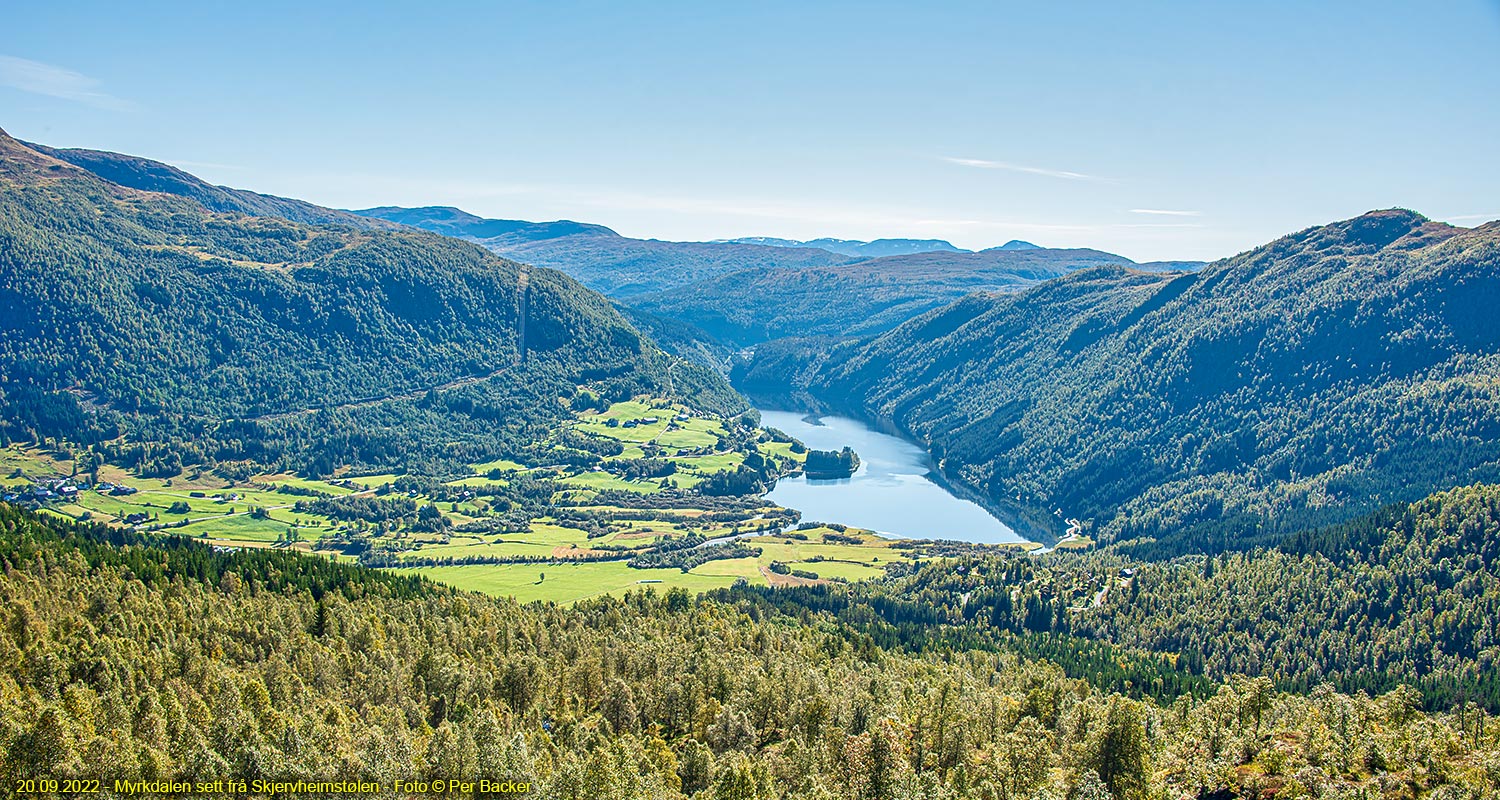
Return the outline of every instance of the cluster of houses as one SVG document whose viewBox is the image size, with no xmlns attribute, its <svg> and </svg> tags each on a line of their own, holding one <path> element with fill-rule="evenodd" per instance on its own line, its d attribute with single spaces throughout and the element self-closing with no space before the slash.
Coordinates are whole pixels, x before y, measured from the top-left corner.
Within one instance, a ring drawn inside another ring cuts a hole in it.
<svg viewBox="0 0 1500 800">
<path fill-rule="evenodd" d="M 102 482 L 91 485 L 85 481 L 76 481 L 72 479 L 54 479 L 23 486 L 11 487 L 4 493 L 3 498 L 6 502 L 34 506 L 45 505 L 56 502 L 65 503 L 75 501 L 81 491 L 94 490 L 102 494 L 117 496 L 133 494 L 138 490 L 132 487 Z"/>
<path fill-rule="evenodd" d="M 138 489 L 126 485 L 103 481 L 91 484 L 81 476 L 72 478 L 41 480 L 35 483 L 6 488 L 0 498 L 7 502 L 33 509 L 53 504 L 64 504 L 75 502 L 81 492 L 94 491 L 100 494 L 118 497 L 136 494 Z M 121 522 L 131 525 L 140 525 L 150 522 L 153 518 L 151 514 L 144 512 L 135 512 L 120 517 Z M 212 495 L 217 502 L 237 502 L 242 497 L 237 491 Z M 196 498 L 205 498 L 206 492 L 192 491 L 189 496 Z"/>
<path fill-rule="evenodd" d="M 608 419 L 605 423 L 606 427 L 612 427 L 634 428 L 640 426 L 647 426 L 655 424 L 661 421 L 660 417 L 652 416 L 635 419 L 625 420 L 623 423 L 614 418 Z M 691 419 L 692 415 L 688 413 L 679 413 L 672 419 L 676 422 L 682 422 Z"/>
<path fill-rule="evenodd" d="M 138 490 L 133 487 L 102 481 L 95 484 L 71 478 L 46 480 L 24 486 L 10 487 L 2 496 L 4 501 L 34 509 L 56 503 L 66 504 L 76 501 L 80 493 L 89 490 L 112 496 L 125 496 L 135 494 Z M 133 513 L 122 518 L 125 523 L 135 525 L 149 521 L 151 515 L 143 513 Z"/>
<path fill-rule="evenodd" d="M 241 495 L 235 491 L 228 493 L 220 493 L 212 496 L 216 502 L 236 502 L 241 499 Z M 200 491 L 190 491 L 189 496 L 193 498 L 200 499 L 208 497 L 207 493 Z"/>
</svg>

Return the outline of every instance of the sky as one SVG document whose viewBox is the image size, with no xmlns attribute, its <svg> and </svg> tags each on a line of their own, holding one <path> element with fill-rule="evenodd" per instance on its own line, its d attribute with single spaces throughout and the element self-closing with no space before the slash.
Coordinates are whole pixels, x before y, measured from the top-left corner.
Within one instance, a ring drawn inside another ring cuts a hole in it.
<svg viewBox="0 0 1500 800">
<path fill-rule="evenodd" d="M 942 238 L 975 250 L 1019 238 L 1054 247 L 1096 247 L 1140 260 L 1217 259 L 1312 225 L 1398 205 L 1467 227 L 1500 217 L 1500 0 L 1264 2 L 753 2 L 285 3 L 153 3 L 14 3 L 0 26 L 0 128 L 30 142 L 124 152 L 169 162 L 212 182 L 341 207 L 452 205 L 486 217 L 595 222 L 643 239 L 702 240 L 735 237 Z"/>
</svg>

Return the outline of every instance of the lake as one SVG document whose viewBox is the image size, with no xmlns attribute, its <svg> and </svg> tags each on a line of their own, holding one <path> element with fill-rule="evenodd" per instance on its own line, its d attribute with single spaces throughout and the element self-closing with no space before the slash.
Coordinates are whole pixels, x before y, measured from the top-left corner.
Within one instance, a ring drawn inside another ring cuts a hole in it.
<svg viewBox="0 0 1500 800">
<path fill-rule="evenodd" d="M 931 479 L 932 464 L 927 452 L 912 442 L 874 430 L 856 419 L 825 415 L 812 424 L 805 413 L 761 409 L 762 425 L 782 430 L 815 450 L 838 450 L 847 445 L 857 452 L 862 464 L 851 478 L 810 480 L 803 476 L 781 479 L 767 497 L 776 504 L 801 511 L 803 521 L 839 523 L 906 538 L 948 539 L 982 543 L 1022 542 L 1026 540 L 979 505 L 955 495 Z"/>
</svg>

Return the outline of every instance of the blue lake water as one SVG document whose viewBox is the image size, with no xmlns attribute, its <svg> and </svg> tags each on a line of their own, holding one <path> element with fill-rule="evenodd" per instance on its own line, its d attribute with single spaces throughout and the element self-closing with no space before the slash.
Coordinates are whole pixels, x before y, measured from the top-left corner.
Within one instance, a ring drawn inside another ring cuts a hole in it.
<svg viewBox="0 0 1500 800">
<path fill-rule="evenodd" d="M 762 425 L 782 430 L 816 450 L 838 450 L 845 446 L 853 448 L 861 459 L 861 467 L 848 479 L 809 480 L 804 476 L 781 479 L 767 497 L 774 503 L 801 511 L 803 521 L 841 523 L 906 538 L 947 539 L 984 543 L 1020 542 L 1026 540 L 979 505 L 955 495 L 928 477 L 933 467 L 924 449 L 906 440 L 876 431 L 856 419 L 834 416 L 820 417 L 817 424 L 807 421 L 805 413 L 761 409 Z"/>
</svg>

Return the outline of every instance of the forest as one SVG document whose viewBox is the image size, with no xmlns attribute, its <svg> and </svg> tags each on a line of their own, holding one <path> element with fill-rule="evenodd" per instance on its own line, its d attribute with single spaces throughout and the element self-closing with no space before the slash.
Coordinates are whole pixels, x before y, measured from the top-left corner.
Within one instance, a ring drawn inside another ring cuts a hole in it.
<svg viewBox="0 0 1500 800">
<path fill-rule="evenodd" d="M 288 553 L 216 553 L 202 545 L 55 521 L 0 505 L 0 598 L 9 622 L 0 634 L 0 737 L 5 781 L 33 775 L 153 779 L 367 780 L 477 778 L 529 781 L 542 798 L 756 800 L 764 798 L 1071 798 L 1135 800 L 1161 796 L 1400 797 L 1484 798 L 1500 790 L 1500 725 L 1481 711 L 1424 713 L 1417 692 L 1401 687 L 1374 697 L 1319 687 L 1309 694 L 1281 694 L 1266 680 L 1236 678 L 1169 702 L 1104 691 L 1048 662 L 1001 650 L 915 652 L 889 648 L 824 612 L 790 616 L 751 601 L 644 591 L 567 608 L 497 599 Z"/>
<path fill-rule="evenodd" d="M 1382 694 L 1407 685 L 1428 709 L 1482 708 L 1500 714 L 1500 675 L 1493 667 L 1500 652 L 1500 579 L 1496 549 L 1500 540 L 1500 486 L 1478 485 L 1439 493 L 1412 504 L 1397 504 L 1343 524 L 1301 532 L 1273 547 L 1208 556 L 1192 555 L 1159 562 L 1140 562 L 1109 551 L 1031 556 L 957 551 L 947 558 L 891 570 L 885 579 L 850 585 L 767 590 L 742 587 L 732 591 L 788 613 L 803 609 L 832 614 L 886 646 L 922 652 L 972 648 L 1007 649 L 1049 659 L 1073 675 L 1117 691 L 1169 701 L 1239 676 L 1266 677 L 1280 690 L 1305 693 L 1325 684 L 1344 692 Z"/>
<path fill-rule="evenodd" d="M 805 455 L 804 472 L 811 478 L 847 478 L 859 468 L 860 460 L 856 452 L 847 446 L 838 451 L 808 450 Z"/>
</svg>

